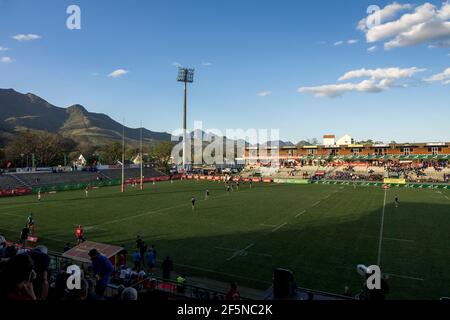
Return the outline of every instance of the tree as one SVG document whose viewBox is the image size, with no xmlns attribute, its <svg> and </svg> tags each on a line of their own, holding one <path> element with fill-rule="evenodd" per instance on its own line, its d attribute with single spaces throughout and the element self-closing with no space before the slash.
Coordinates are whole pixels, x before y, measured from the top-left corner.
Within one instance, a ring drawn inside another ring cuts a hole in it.
<svg viewBox="0 0 450 320">
<path fill-rule="evenodd" d="M 68 138 L 63 138 L 62 136 L 54 134 L 48 132 L 34 131 L 27 130 L 27 131 L 22 132 L 10 141 L 6 147 L 6 157 L 17 166 L 24 166 L 24 158 L 35 154 L 36 165 L 41 166 L 48 166 L 61 165 L 64 151 L 69 149 L 75 145 L 74 141 Z"/>
<path fill-rule="evenodd" d="M 172 150 L 174 146 L 174 143 L 169 141 L 162 141 L 157 143 L 151 148 L 150 155 L 154 160 L 159 168 L 165 171 L 169 171 L 170 169 L 170 165 L 169 165 L 171 157 Z"/>
<path fill-rule="evenodd" d="M 100 148 L 100 156 L 102 160 L 106 164 L 115 164 L 120 161 L 121 163 L 122 159 L 122 144 L 118 142 L 112 142 L 114 143 L 107 144 Z"/>
</svg>

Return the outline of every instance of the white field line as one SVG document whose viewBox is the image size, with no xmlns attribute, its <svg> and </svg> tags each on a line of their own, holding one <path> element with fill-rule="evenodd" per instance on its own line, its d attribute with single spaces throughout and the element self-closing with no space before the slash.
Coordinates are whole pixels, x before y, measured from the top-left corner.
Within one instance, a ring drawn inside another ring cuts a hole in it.
<svg viewBox="0 0 450 320">
<path fill-rule="evenodd" d="M 287 225 L 287 222 L 284 223 L 278 226 L 271 231 L 271 233 L 273 233 L 277 231 L 286 225 Z"/>
<path fill-rule="evenodd" d="M 243 253 L 247 254 L 260 256 L 265 257 L 274 257 L 270 254 L 267 254 L 255 252 L 250 252 L 239 249 L 234 248 L 218 247 L 214 247 L 214 249 L 215 249 L 232 252 L 234 253 L 239 251 L 239 253 Z"/>
<path fill-rule="evenodd" d="M 406 276 L 400 275 L 390 273 L 386 273 L 390 276 L 400 278 L 411 280 L 422 281 L 424 281 L 424 279 L 422 278 Z"/>
<path fill-rule="evenodd" d="M 320 204 L 321 201 L 318 201 L 311 206 L 312 207 L 314 207 Z"/>
<path fill-rule="evenodd" d="M 382 217 L 381 222 L 379 239 L 378 252 L 377 264 L 380 268 L 381 267 L 380 262 L 381 264 L 381 253 L 383 236 L 384 226 L 385 209 L 386 203 L 387 191 L 385 188 L 384 196 L 382 213 Z"/>
<path fill-rule="evenodd" d="M 388 237 L 383 237 L 383 240 L 394 241 L 404 242 L 408 242 L 412 243 L 416 241 L 408 239 L 393 238 L 389 237 Z M 377 239 L 380 237 L 376 236 L 366 235 L 362 235 L 363 237 L 370 238 L 377 238 Z"/>
<path fill-rule="evenodd" d="M 255 243 L 252 243 L 250 244 L 246 247 L 243 249 L 235 251 L 233 255 L 228 258 L 227 257 L 227 261 L 229 261 L 240 255 L 245 252 L 249 249 L 255 245 Z"/>
<path fill-rule="evenodd" d="M 306 213 L 306 210 L 301 211 L 303 212 L 298 213 L 295 217 L 296 218 L 297 218 Z"/>
<path fill-rule="evenodd" d="M 402 242 L 406 242 L 413 243 L 414 241 L 415 240 L 403 239 L 394 238 L 384 237 L 384 240 L 397 241 Z"/>
</svg>

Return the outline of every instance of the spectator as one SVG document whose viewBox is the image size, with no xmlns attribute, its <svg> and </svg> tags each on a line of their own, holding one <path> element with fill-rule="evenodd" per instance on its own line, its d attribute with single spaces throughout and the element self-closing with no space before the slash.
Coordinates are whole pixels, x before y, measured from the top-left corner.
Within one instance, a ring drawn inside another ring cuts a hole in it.
<svg viewBox="0 0 450 320">
<path fill-rule="evenodd" d="M 71 248 L 71 244 L 70 243 L 66 243 L 66 245 L 64 247 L 63 252 L 66 252 L 70 250 Z"/>
<path fill-rule="evenodd" d="M 109 259 L 105 256 L 101 254 L 95 249 L 91 249 L 89 252 L 90 259 L 91 258 L 94 275 L 97 277 L 96 287 L 96 291 L 97 296 L 102 297 L 104 294 L 106 288 L 109 283 L 111 275 L 113 271 L 113 266 Z"/>
<path fill-rule="evenodd" d="M 71 290 L 68 296 L 68 300 L 75 301 L 84 301 L 88 299 L 89 293 L 89 284 L 87 280 L 85 279 L 81 279 L 80 285 L 80 289 L 77 289 Z"/>
<path fill-rule="evenodd" d="M 32 283 L 35 279 L 36 275 L 33 269 L 33 261 L 29 255 L 21 254 L 13 257 L 6 263 L 5 268 L 2 273 L 2 278 L 0 281 L 3 285 L 1 294 L 3 299 L 17 301 L 37 300 Z"/>
<path fill-rule="evenodd" d="M 134 270 L 139 272 L 140 271 L 141 263 L 141 259 L 140 250 L 139 252 L 138 248 L 132 256 L 132 258 L 134 265 Z"/>
<path fill-rule="evenodd" d="M 124 289 L 121 295 L 121 300 L 124 301 L 137 301 L 138 299 L 138 294 L 137 290 L 131 287 L 129 287 Z"/>
<path fill-rule="evenodd" d="M 225 298 L 225 300 L 240 300 L 240 294 L 236 283 L 234 281 L 232 284 L 231 282 L 230 288 Z"/>
<path fill-rule="evenodd" d="M 0 235 L 0 261 L 4 258 L 6 249 L 6 240 L 4 236 L 2 235 Z"/>
<path fill-rule="evenodd" d="M 176 280 L 177 284 L 177 292 L 179 293 L 183 293 L 185 292 L 186 276 L 183 274 L 182 274 L 178 276 Z"/>
<path fill-rule="evenodd" d="M 149 269 L 149 272 L 152 273 L 156 262 L 154 250 L 151 247 L 146 254 L 147 261 L 147 265 Z"/>
<path fill-rule="evenodd" d="M 4 259 L 9 259 L 17 255 L 17 250 L 15 246 L 9 246 L 5 248 L 4 257 Z"/>
<path fill-rule="evenodd" d="M 168 280 L 170 280 L 172 269 L 173 271 L 173 262 L 168 255 L 164 261 L 163 261 L 162 265 L 163 275 L 163 279 Z"/>
<path fill-rule="evenodd" d="M 141 264 L 143 269 L 145 268 L 145 259 L 147 248 L 147 246 L 143 240 L 142 243 L 139 249 L 140 253 L 141 260 Z"/>
<path fill-rule="evenodd" d="M 32 258 L 34 265 L 34 270 L 36 274 L 36 278 L 34 279 L 33 284 L 34 289 L 37 299 L 42 300 L 46 300 L 48 296 L 49 285 L 48 282 L 48 274 L 50 261 L 50 257 L 48 255 L 48 249 L 44 246 L 38 246 L 27 254 Z"/>
<path fill-rule="evenodd" d="M 126 266 L 126 256 L 123 251 L 119 253 L 118 258 L 118 265 L 119 269 L 123 267 L 124 266 Z"/>
</svg>

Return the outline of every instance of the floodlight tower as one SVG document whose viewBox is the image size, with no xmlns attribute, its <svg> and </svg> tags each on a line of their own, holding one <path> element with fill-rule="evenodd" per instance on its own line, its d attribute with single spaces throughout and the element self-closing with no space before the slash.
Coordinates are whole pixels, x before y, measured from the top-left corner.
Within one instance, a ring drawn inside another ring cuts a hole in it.
<svg viewBox="0 0 450 320">
<path fill-rule="evenodd" d="M 187 126 L 186 128 L 187 120 L 187 83 L 193 83 L 194 77 L 194 69 L 189 68 L 185 68 L 179 67 L 178 70 L 178 74 L 177 81 L 180 82 L 184 82 L 184 99 L 183 122 L 183 171 L 187 170 L 186 169 L 186 157 L 187 153 L 186 146 L 186 136 Z"/>
</svg>

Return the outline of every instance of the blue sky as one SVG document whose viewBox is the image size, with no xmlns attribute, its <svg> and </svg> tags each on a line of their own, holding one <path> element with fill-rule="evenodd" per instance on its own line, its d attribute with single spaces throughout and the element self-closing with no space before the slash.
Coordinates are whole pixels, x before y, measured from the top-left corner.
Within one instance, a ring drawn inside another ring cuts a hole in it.
<svg viewBox="0 0 450 320">
<path fill-rule="evenodd" d="M 205 128 L 269 128 L 280 129 L 280 139 L 294 141 L 321 136 L 327 133 L 334 133 L 339 136 L 347 133 L 358 139 L 409 141 L 450 141 L 450 78 L 443 71 L 450 67 L 448 24 L 443 25 L 444 35 L 437 39 L 433 35 L 419 43 L 401 45 L 385 50 L 386 43 L 404 41 L 401 34 L 369 43 L 367 31 L 357 29 L 358 22 L 365 18 L 368 6 L 375 4 L 382 9 L 394 1 L 332 0 L 324 1 L 202 0 L 65 1 L 44 0 L 38 1 L 0 0 L 0 88 L 13 88 L 21 92 L 33 92 L 61 108 L 77 103 L 84 105 L 89 111 L 105 113 L 119 121 L 125 116 L 127 126 L 138 127 L 141 120 L 150 130 L 170 132 L 180 127 L 183 95 L 182 85 L 176 82 L 176 63 L 196 68 L 195 83 L 189 87 L 189 128 L 195 120 L 202 120 Z M 66 8 L 73 3 L 81 8 L 81 30 L 68 30 Z M 400 9 L 382 23 L 395 22 L 405 14 L 413 12 L 426 1 L 414 2 L 410 7 L 399 1 Z M 366 78 L 354 75 L 337 80 L 348 72 L 362 69 L 369 70 Z M 397 75 L 404 71 L 409 75 L 375 76 L 388 68 Z M 444 6 L 441 1 L 429 1 L 436 9 L 436 17 Z M 107 75 L 121 68 L 129 73 L 114 78 Z M 17 36 L 32 34 L 40 38 L 19 41 Z M 328 91 L 339 85 L 338 97 Z M 350 89 L 342 89 L 342 84 L 350 84 Z M 348 40 L 358 40 L 350 45 Z M 375 46 L 373 53 L 367 50 Z"/>
</svg>

